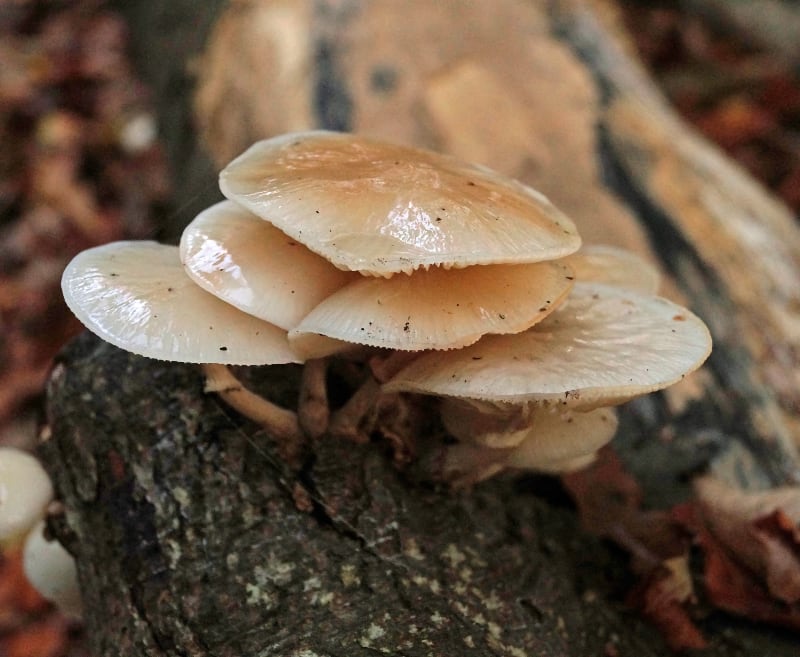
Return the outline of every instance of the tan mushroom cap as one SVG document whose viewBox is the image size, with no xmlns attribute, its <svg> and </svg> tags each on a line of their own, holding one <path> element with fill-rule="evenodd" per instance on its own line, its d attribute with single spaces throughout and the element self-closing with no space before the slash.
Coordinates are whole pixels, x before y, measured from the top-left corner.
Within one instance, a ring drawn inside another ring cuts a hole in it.
<svg viewBox="0 0 800 657">
<path fill-rule="evenodd" d="M 273 325 L 246 314 L 203 290 L 187 276 L 180 262 L 178 248 L 150 242 L 118 242 L 83 251 L 70 262 L 62 276 L 62 290 L 68 307 L 87 328 L 108 342 L 133 353 L 157 359 L 183 362 L 252 365 L 299 362 L 299 357 L 289 348 L 286 332 Z"/>
<path fill-rule="evenodd" d="M 428 353 L 411 363 L 384 386 L 387 392 L 406 391 L 493 401 L 557 403 L 577 408 L 590 408 L 620 403 L 634 396 L 667 387 L 701 365 L 711 350 L 711 338 L 704 323 L 689 311 L 665 299 L 606 285 L 577 283 L 567 301 L 547 319 L 522 333 L 502 336 L 486 336 L 476 343 L 459 351 Z"/>
<path fill-rule="evenodd" d="M 610 245 L 584 244 L 580 250 L 561 260 L 574 270 L 576 280 L 580 282 L 604 283 L 626 288 L 646 294 L 654 294 L 658 291 L 661 276 L 658 270 L 639 256 L 627 250 Z"/>
<path fill-rule="evenodd" d="M 528 437 L 537 407 L 531 403 L 513 404 L 446 397 L 440 401 L 439 412 L 442 423 L 447 432 L 458 440 L 496 449 L 514 447 Z"/>
<path fill-rule="evenodd" d="M 293 348 L 306 355 L 320 344 L 316 336 L 321 335 L 345 342 L 399 350 L 453 349 L 471 344 L 487 333 L 514 333 L 524 330 L 548 315 L 564 300 L 573 284 L 572 272 L 561 263 L 547 262 L 531 264 L 474 266 L 459 270 L 433 268 L 387 279 L 362 277 L 340 289 L 317 306 L 289 335 Z"/>
<path fill-rule="evenodd" d="M 323 300 L 358 274 L 341 271 L 324 259 L 276 228 L 231 201 L 223 201 L 201 212 L 184 230 L 180 245 L 180 256 L 187 273 L 200 287 L 245 312 L 287 330 L 296 326 L 304 316 Z"/>
<path fill-rule="evenodd" d="M 497 263 L 526 263 L 555 259 L 576 251 L 581 242 L 574 224 L 538 192 L 487 169 L 464 163 L 449 156 L 341 133 L 314 131 L 285 135 L 256 143 L 232 162 L 220 174 L 220 186 L 224 194 L 343 269 L 383 276 L 441 264 L 444 268 Z"/>
<path fill-rule="evenodd" d="M 522 442 L 514 446 L 499 448 L 487 446 L 483 443 L 463 442 L 448 447 L 444 454 L 442 469 L 447 478 L 471 482 L 483 480 L 509 468 L 555 473 L 573 471 L 589 465 L 595 458 L 596 452 L 613 438 L 618 425 L 615 410 L 608 408 L 600 408 L 585 412 L 566 409 L 530 405 L 527 419 L 531 423 Z"/>
<path fill-rule="evenodd" d="M 599 408 L 584 412 L 541 407 L 534 412 L 529 433 L 523 441 L 508 452 L 505 461 L 507 467 L 539 470 L 549 472 L 560 472 L 585 465 L 584 457 L 592 456 L 599 449 L 612 440 L 618 426 L 617 416 L 613 408 Z"/>
</svg>

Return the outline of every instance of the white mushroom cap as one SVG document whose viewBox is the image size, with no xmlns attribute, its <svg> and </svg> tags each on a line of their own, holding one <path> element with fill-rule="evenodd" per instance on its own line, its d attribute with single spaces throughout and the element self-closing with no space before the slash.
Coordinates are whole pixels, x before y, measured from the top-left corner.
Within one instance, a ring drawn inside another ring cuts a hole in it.
<svg viewBox="0 0 800 657">
<path fill-rule="evenodd" d="M 184 362 L 253 365 L 298 362 L 298 356 L 289 348 L 286 332 L 273 325 L 246 314 L 201 289 L 186 274 L 180 262 L 178 248 L 150 242 L 118 242 L 83 251 L 70 262 L 62 276 L 62 290 L 68 306 L 84 325 L 104 340 L 133 353 L 157 359 Z"/>
<path fill-rule="evenodd" d="M 616 404 L 634 396 L 667 387 L 701 365 L 710 352 L 711 338 L 704 323 L 689 311 L 667 300 L 601 284 L 576 284 L 568 300 L 548 318 L 523 333 L 503 336 L 486 336 L 475 344 L 458 351 L 426 353 L 402 370 L 383 387 L 388 392 L 407 391 L 494 401 L 554 403 L 580 408 L 589 408 Z"/>
<path fill-rule="evenodd" d="M 286 330 L 295 327 L 308 312 L 328 296 L 358 275 L 342 271 L 279 230 L 231 201 L 223 201 L 201 212 L 183 232 L 180 245 L 180 256 L 187 273 L 199 286 L 237 308 Z"/>
<path fill-rule="evenodd" d="M 529 403 L 515 404 L 446 397 L 441 400 L 439 407 L 441 422 L 450 435 L 462 441 L 496 449 L 514 447 L 528 437 L 537 408 L 534 404 Z"/>
<path fill-rule="evenodd" d="M 343 269 L 384 276 L 430 266 L 461 267 L 478 264 L 535 262 L 559 258 L 575 251 L 581 243 L 575 225 L 539 192 L 482 167 L 466 164 L 452 157 L 342 133 L 315 131 L 285 135 L 256 143 L 222 170 L 219 183 L 224 194 Z"/>
<path fill-rule="evenodd" d="M 580 250 L 561 260 L 574 270 L 576 281 L 602 283 L 622 287 L 646 294 L 654 294 L 658 291 L 661 276 L 656 268 L 637 255 L 627 250 L 608 245 L 592 245 L 584 244 Z"/>
<path fill-rule="evenodd" d="M 446 270 L 438 267 L 386 279 L 365 277 L 350 283 L 323 301 L 289 335 L 292 346 L 302 354 L 319 356 L 317 334 L 346 342 L 399 350 L 453 349 L 471 344 L 487 333 L 514 333 L 524 330 L 548 315 L 563 301 L 572 286 L 572 272 L 560 263 L 546 262 L 532 264 L 475 266 L 457 270 Z"/>
<path fill-rule="evenodd" d="M 559 473 L 580 469 L 593 461 L 598 450 L 612 439 L 618 426 L 616 414 L 612 408 L 600 408 L 585 412 L 556 408 L 532 405 L 528 407 L 527 419 L 529 426 L 522 441 L 515 446 L 504 448 L 489 447 L 484 443 L 464 442 L 446 448 L 442 467 L 445 478 L 473 482 L 485 479 L 505 469 L 513 468 L 551 473 Z"/>
<path fill-rule="evenodd" d="M 549 472 L 559 472 L 587 465 L 586 457 L 591 461 L 596 451 L 612 440 L 619 424 L 613 408 L 599 408 L 585 412 L 575 411 L 568 409 L 540 407 L 534 412 L 529 433 L 522 442 L 508 452 L 505 461 L 507 467 L 539 470 Z"/>
<path fill-rule="evenodd" d="M 42 596 L 56 605 L 63 614 L 79 619 L 82 612 L 81 596 L 75 561 L 58 541 L 46 539 L 44 533 L 45 523 L 41 520 L 33 529 L 26 539 L 23 554 L 23 566 L 27 579 Z"/>
<path fill-rule="evenodd" d="M 37 458 L 27 452 L 11 447 L 0 447 L 0 542 L 12 541 L 25 533 L 44 515 L 46 507 L 53 495 L 53 487 L 48 475 Z"/>
</svg>

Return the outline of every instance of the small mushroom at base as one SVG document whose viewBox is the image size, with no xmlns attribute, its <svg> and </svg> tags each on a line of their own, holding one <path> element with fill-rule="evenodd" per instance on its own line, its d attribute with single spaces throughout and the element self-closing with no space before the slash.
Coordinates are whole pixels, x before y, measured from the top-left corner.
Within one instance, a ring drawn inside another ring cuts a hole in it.
<svg viewBox="0 0 800 657">
<path fill-rule="evenodd" d="M 23 552 L 23 565 L 26 576 L 33 587 L 45 598 L 54 603 L 59 610 L 67 616 L 78 619 L 82 616 L 82 601 L 75 560 L 58 541 L 49 539 L 45 535 L 45 522 L 41 519 L 29 534 L 26 540 Z"/>
<path fill-rule="evenodd" d="M 540 406 L 530 409 L 529 418 L 530 426 L 522 440 L 512 447 L 497 448 L 473 443 L 461 443 L 446 447 L 441 460 L 441 477 L 457 486 L 471 485 L 508 469 L 530 470 L 554 474 L 579 469 L 589 464 L 594 460 L 596 452 L 613 438 L 618 425 L 615 410 L 608 408 L 601 408 L 585 412 Z"/>
<path fill-rule="evenodd" d="M 11 447 L 0 447 L 0 544 L 9 544 L 21 540 L 34 524 L 44 516 L 47 506 L 53 495 L 53 487 L 48 475 L 36 457 L 24 451 Z"/>
</svg>

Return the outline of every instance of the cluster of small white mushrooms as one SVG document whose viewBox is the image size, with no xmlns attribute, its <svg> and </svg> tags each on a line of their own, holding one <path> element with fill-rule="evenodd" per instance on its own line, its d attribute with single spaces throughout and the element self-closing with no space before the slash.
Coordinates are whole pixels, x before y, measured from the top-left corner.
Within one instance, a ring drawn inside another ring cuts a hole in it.
<svg viewBox="0 0 800 657">
<path fill-rule="evenodd" d="M 276 438 L 291 441 L 330 432 L 348 435 L 383 399 L 415 397 L 411 393 L 440 397 L 441 423 L 458 442 L 449 450 L 444 470 L 473 482 L 506 468 L 530 468 L 553 472 L 583 467 L 614 434 L 617 418 L 608 407 L 673 384 L 703 363 L 712 346 L 705 324 L 687 310 L 655 295 L 658 273 L 634 255 L 605 246 L 583 249 L 575 225 L 537 191 L 484 168 L 443 155 L 340 133 L 317 131 L 285 135 L 257 143 L 223 169 L 219 183 L 227 200 L 205 210 L 184 231 L 179 248 L 148 242 L 118 242 L 80 253 L 64 272 L 63 289 L 68 305 L 90 330 L 116 346 L 152 358 L 205 364 L 208 390 L 216 391 L 230 404 L 258 421 Z M 288 363 L 306 362 L 298 411 L 280 408 L 244 389 L 226 366 Z M 325 386 L 325 361 L 331 356 L 368 362 L 370 375 L 345 406 L 329 416 Z"/>
<path fill-rule="evenodd" d="M 46 537 L 44 516 L 53 496 L 53 488 L 50 479 L 38 459 L 25 451 L 10 447 L 0 447 L 0 546 L 4 549 L 23 543 L 23 566 L 27 578 L 42 596 L 54 603 L 65 614 L 72 617 L 79 617 L 81 613 L 81 601 L 74 558 L 56 541 Z"/>
</svg>

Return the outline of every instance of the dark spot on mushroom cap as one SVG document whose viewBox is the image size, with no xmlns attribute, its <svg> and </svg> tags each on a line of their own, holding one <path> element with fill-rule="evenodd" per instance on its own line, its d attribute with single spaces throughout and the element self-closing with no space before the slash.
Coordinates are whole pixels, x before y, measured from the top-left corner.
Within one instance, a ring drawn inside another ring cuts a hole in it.
<svg viewBox="0 0 800 657">
<path fill-rule="evenodd" d="M 382 65 L 374 68 L 370 77 L 370 85 L 372 89 L 377 92 L 386 93 L 392 91 L 396 87 L 398 74 L 396 70 L 390 66 Z"/>
<path fill-rule="evenodd" d="M 226 346 L 222 346 L 218 349 L 221 351 L 227 351 L 228 348 Z"/>
<path fill-rule="evenodd" d="M 675 321 L 685 321 L 686 319 L 687 318 L 683 315 L 678 314 L 680 315 L 676 315 L 671 318 Z"/>
</svg>

